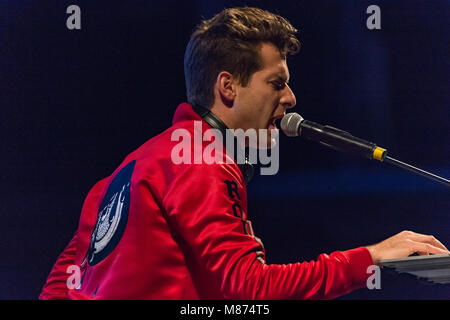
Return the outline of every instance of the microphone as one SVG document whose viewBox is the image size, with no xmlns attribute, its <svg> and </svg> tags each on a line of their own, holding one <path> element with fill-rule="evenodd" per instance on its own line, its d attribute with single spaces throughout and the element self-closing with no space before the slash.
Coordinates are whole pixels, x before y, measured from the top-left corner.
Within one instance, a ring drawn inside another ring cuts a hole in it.
<svg viewBox="0 0 450 320">
<path fill-rule="evenodd" d="M 281 119 L 281 130 L 288 136 L 300 136 L 318 142 L 327 147 L 338 151 L 351 153 L 362 156 L 367 158 L 389 163 L 398 167 L 435 181 L 450 187 L 450 180 L 444 178 L 434 174 L 387 156 L 387 150 L 378 146 L 374 143 L 353 136 L 349 133 L 344 131 L 327 125 L 325 126 L 303 119 L 298 113 L 288 113 Z"/>
<path fill-rule="evenodd" d="M 338 151 L 352 153 L 367 158 L 382 161 L 387 157 L 387 150 L 378 146 L 374 143 L 353 136 L 349 133 L 345 131 L 326 125 L 325 126 L 311 121 L 305 120 L 297 113 L 288 113 L 281 119 L 281 130 L 288 136 L 300 136 L 317 142 L 327 147 Z"/>
</svg>

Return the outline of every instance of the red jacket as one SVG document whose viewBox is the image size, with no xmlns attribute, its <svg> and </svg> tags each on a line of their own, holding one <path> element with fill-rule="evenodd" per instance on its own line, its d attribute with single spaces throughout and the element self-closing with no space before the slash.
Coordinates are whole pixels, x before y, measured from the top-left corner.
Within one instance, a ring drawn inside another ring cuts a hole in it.
<svg viewBox="0 0 450 320">
<path fill-rule="evenodd" d="M 174 164 L 171 160 L 171 152 L 180 141 L 170 141 L 174 130 L 183 128 L 194 136 L 194 120 L 202 120 L 187 103 L 182 103 L 175 113 L 172 127 L 147 142 L 127 157 L 111 176 L 100 181 L 91 189 L 83 205 L 78 228 L 73 238 L 57 260 L 43 288 L 40 299 L 319 299 L 334 298 L 366 285 L 367 267 L 373 264 L 369 251 L 363 247 L 346 251 L 337 251 L 329 255 L 321 254 L 316 261 L 277 265 L 265 264 L 263 244 L 255 235 L 247 216 L 247 198 L 244 180 L 237 164 Z M 75 287 L 69 289 L 68 280 L 72 273 L 70 266 L 80 267 L 80 278 Z M 209 142 L 200 145 L 192 144 L 192 150 L 202 151 Z M 202 121 L 202 132 L 211 127 Z"/>
</svg>

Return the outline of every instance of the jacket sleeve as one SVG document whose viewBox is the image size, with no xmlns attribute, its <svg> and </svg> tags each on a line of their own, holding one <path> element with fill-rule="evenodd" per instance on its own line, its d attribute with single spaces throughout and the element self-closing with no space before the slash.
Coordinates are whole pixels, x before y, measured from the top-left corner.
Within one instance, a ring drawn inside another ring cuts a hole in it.
<svg viewBox="0 0 450 320">
<path fill-rule="evenodd" d="M 64 300 L 69 299 L 67 295 L 68 291 L 67 280 L 70 275 L 67 273 L 67 269 L 69 266 L 74 264 L 74 259 L 77 247 L 77 232 L 75 234 L 69 243 L 64 250 L 59 256 L 50 273 L 39 297 L 40 300 Z"/>
<path fill-rule="evenodd" d="M 321 254 L 316 261 L 278 265 L 265 263 L 263 243 L 254 235 L 250 222 L 247 217 L 246 193 L 241 172 L 236 165 L 187 165 L 181 169 L 170 185 L 163 200 L 163 204 L 172 225 L 192 250 L 195 259 L 220 285 L 220 289 L 225 299 L 331 299 L 365 286 L 368 275 L 366 271 L 368 266 L 373 264 L 370 254 L 366 248 L 362 247 L 345 251 L 337 251 L 330 254 Z"/>
</svg>

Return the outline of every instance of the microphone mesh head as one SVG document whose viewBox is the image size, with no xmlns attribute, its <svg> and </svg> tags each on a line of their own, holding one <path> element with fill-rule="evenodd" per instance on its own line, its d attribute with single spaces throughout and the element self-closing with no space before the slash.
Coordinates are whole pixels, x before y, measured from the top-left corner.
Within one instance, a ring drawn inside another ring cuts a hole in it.
<svg viewBox="0 0 450 320">
<path fill-rule="evenodd" d="M 298 131 L 300 123 L 304 120 L 298 113 L 292 113 L 294 112 L 286 114 L 282 119 L 281 122 L 281 128 L 284 133 L 288 136 L 292 136 L 291 137 L 299 135 Z"/>
</svg>

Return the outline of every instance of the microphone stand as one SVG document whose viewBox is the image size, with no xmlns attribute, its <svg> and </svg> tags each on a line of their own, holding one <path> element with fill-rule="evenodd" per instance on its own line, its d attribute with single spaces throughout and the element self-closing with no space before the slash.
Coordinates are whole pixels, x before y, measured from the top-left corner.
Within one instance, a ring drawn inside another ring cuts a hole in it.
<svg viewBox="0 0 450 320">
<path fill-rule="evenodd" d="M 381 161 L 389 163 L 417 174 L 430 179 L 438 182 L 447 186 L 448 187 L 450 187 L 450 180 L 444 178 L 431 173 L 418 168 L 405 163 L 388 156 L 387 156 Z"/>
<path fill-rule="evenodd" d="M 326 147 L 343 152 L 348 152 L 362 156 L 367 158 L 389 163 L 440 183 L 450 187 L 450 180 L 441 177 L 387 156 L 387 150 L 378 146 L 374 143 L 352 136 L 350 133 L 330 126 L 324 126 L 311 121 L 305 120 L 297 113 L 289 113 L 282 117 L 281 126 L 284 133 L 288 136 L 301 136 L 307 139 L 318 142 Z"/>
</svg>

